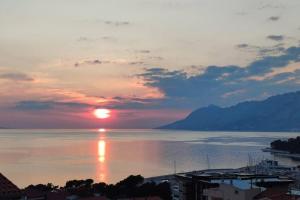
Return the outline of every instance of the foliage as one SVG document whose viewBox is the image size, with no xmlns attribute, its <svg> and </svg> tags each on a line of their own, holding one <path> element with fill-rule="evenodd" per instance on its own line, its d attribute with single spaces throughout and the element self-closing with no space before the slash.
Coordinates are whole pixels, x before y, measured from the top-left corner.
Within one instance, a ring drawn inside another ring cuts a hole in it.
<svg viewBox="0 0 300 200">
<path fill-rule="evenodd" d="M 91 179 L 87 179 L 85 180 L 73 180 L 66 182 L 65 189 L 67 191 L 73 194 L 83 197 L 91 196 L 93 191 L 92 188 L 93 182 L 95 182 Z"/>
<path fill-rule="evenodd" d="M 44 184 L 30 185 L 24 189 L 27 190 L 35 190 L 43 192 L 49 192 L 55 190 L 59 188 L 59 186 L 56 186 L 51 183 L 49 183 L 45 185 Z"/>
<path fill-rule="evenodd" d="M 108 185 L 104 183 L 97 183 L 93 185 L 94 192 L 96 192 L 108 197 L 112 199 L 121 198 L 141 197 L 158 196 L 167 200 L 171 199 L 171 192 L 170 187 L 168 183 L 162 183 L 158 184 L 158 185 L 153 182 L 143 183 L 144 182 L 144 178 L 140 175 L 136 176 L 131 175 L 125 179 L 115 184 L 116 185 L 110 184 Z"/>
<path fill-rule="evenodd" d="M 94 193 L 97 193 L 103 196 L 105 196 L 111 199 L 125 198 L 142 197 L 158 196 L 166 200 L 171 200 L 171 192 L 169 183 L 165 182 L 164 183 L 156 184 L 154 182 L 150 182 L 144 183 L 144 178 L 140 175 L 134 176 L 132 175 L 115 184 L 107 184 L 102 182 L 98 183 L 94 183 L 93 179 L 79 180 L 71 180 L 66 182 L 65 186 L 60 189 L 68 192 L 71 194 L 77 195 L 83 197 L 93 196 Z M 35 186 L 31 185 L 26 188 L 33 188 L 45 192 L 51 191 L 58 188 L 58 186 L 53 186 L 53 184 L 49 184 L 45 185 L 40 184 Z"/>
<path fill-rule="evenodd" d="M 272 142 L 271 144 L 271 148 L 277 150 L 288 151 L 290 153 L 300 153 L 300 138 L 299 136 L 295 138 L 291 138 L 286 141 L 278 140 Z"/>
</svg>

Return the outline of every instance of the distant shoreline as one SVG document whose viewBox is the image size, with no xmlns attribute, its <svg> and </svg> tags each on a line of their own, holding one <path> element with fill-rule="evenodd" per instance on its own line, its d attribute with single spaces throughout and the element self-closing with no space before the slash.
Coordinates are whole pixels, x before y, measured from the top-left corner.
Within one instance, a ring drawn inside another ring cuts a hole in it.
<svg viewBox="0 0 300 200">
<path fill-rule="evenodd" d="M 298 133 L 300 132 L 300 129 L 294 130 L 295 129 L 279 130 L 246 130 L 248 129 L 242 130 L 231 129 L 219 130 L 204 130 L 186 129 L 181 129 L 173 128 L 175 129 L 169 128 L 163 128 L 157 127 L 159 128 L 153 128 L 153 130 L 157 130 L 172 131 L 183 131 L 200 132 L 255 132 L 260 133 L 258 132 L 265 133 Z"/>
<path fill-rule="evenodd" d="M 287 151 L 285 151 L 273 149 L 269 147 L 267 148 L 262 149 L 263 152 L 269 152 L 273 154 L 285 157 L 294 158 L 292 159 L 300 160 L 300 154 L 294 154 L 290 153 Z"/>
<path fill-rule="evenodd" d="M 269 130 L 203 130 L 183 129 L 174 129 L 154 128 L 106 128 L 106 130 L 151 130 L 163 131 L 174 132 L 186 131 L 191 132 L 232 132 L 237 133 L 235 132 L 256 133 L 300 133 L 300 130 L 284 130 L 278 131 L 280 130 L 275 131 Z M 4 127 L 0 127 L 0 131 L 1 129 L 6 130 L 4 129 L 11 130 L 97 130 L 100 128 L 14 128 Z"/>
</svg>

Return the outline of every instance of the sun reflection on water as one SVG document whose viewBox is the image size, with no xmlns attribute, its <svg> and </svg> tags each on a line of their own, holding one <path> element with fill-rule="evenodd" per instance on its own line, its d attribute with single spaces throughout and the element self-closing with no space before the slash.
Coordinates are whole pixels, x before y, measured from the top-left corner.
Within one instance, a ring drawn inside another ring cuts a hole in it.
<svg viewBox="0 0 300 200">
<path fill-rule="evenodd" d="M 106 129 L 105 128 L 102 128 L 98 129 L 98 132 L 106 132 Z"/>
<path fill-rule="evenodd" d="M 98 143 L 98 158 L 99 162 L 104 163 L 105 161 L 105 155 L 106 151 L 105 153 L 106 147 L 106 142 L 103 140 L 99 140 Z"/>
<path fill-rule="evenodd" d="M 106 157 L 108 156 L 107 153 L 107 144 L 105 136 L 106 134 L 106 129 L 102 128 L 98 129 L 98 130 L 100 137 L 98 140 L 97 145 L 97 155 L 98 159 L 97 170 L 98 168 L 97 173 L 98 174 L 97 176 L 98 180 L 102 182 L 106 182 L 107 176 L 106 178 L 107 174 Z"/>
</svg>

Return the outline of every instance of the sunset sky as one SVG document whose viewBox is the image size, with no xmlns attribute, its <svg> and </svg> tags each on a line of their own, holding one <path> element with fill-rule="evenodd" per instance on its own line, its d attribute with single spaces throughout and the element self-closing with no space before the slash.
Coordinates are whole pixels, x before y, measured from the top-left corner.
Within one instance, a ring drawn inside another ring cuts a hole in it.
<svg viewBox="0 0 300 200">
<path fill-rule="evenodd" d="M 294 0 L 75 0 L 0 0 L 0 127 L 22 128 L 152 128 L 182 118 L 194 109 L 211 104 L 222 106 L 232 105 L 241 101 L 261 99 L 276 94 L 300 90 L 300 0 Z M 110 118 L 100 119 L 93 114 L 96 108 L 110 109 Z"/>
</svg>

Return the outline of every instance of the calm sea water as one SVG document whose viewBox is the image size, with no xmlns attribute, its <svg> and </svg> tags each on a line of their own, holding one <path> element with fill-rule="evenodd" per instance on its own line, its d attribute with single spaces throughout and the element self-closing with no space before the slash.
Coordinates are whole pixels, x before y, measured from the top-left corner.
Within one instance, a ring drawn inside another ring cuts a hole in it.
<svg viewBox="0 0 300 200">
<path fill-rule="evenodd" d="M 131 174 L 140 174 L 146 177 L 158 175 L 174 173 L 176 163 L 177 172 L 210 168 L 233 168 L 247 165 L 250 155 L 253 159 L 258 161 L 264 158 L 273 158 L 286 165 L 299 165 L 300 163 L 287 158 L 275 157 L 268 153 L 261 152 L 262 148 L 269 146 L 270 140 L 297 137 L 300 133 L 269 133 L 247 132 L 200 132 L 178 131 L 148 130 L 106 130 L 106 133 L 101 130 L 0 130 L 0 171 L 19 186 L 23 187 L 29 184 L 46 183 L 51 182 L 55 184 L 64 185 L 66 180 L 91 178 L 97 181 L 103 181 L 109 183 L 113 183 Z"/>
</svg>

